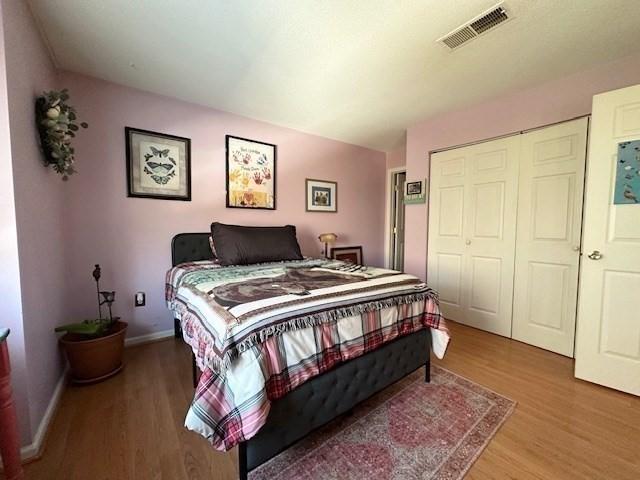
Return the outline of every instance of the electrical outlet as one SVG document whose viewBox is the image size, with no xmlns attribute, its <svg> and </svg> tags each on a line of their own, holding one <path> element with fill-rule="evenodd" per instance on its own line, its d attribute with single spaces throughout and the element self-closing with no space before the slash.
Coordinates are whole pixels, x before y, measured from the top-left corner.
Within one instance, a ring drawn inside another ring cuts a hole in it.
<svg viewBox="0 0 640 480">
<path fill-rule="evenodd" d="M 135 306 L 138 307 L 145 306 L 146 302 L 145 293 L 143 292 L 137 292 L 135 295 Z"/>
</svg>

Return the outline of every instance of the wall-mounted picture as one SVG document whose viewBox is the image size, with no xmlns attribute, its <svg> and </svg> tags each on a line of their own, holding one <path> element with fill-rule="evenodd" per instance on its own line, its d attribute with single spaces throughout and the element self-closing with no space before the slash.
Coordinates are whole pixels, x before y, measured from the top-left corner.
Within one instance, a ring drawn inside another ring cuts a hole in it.
<svg viewBox="0 0 640 480">
<path fill-rule="evenodd" d="M 614 204 L 640 204 L 640 140 L 622 142 L 618 144 L 618 149 L 616 178 L 614 198 Z"/>
<path fill-rule="evenodd" d="M 426 203 L 427 184 L 426 179 L 424 180 L 407 182 L 405 190 L 404 203 L 406 205 L 415 204 Z"/>
<path fill-rule="evenodd" d="M 416 181 L 412 182 L 407 182 L 406 185 L 406 194 L 409 195 L 421 195 L 422 193 L 422 181 Z"/>
<path fill-rule="evenodd" d="M 337 212 L 337 183 L 332 181 L 319 180 L 313 179 L 306 179 L 306 211 L 313 212 Z"/>
<path fill-rule="evenodd" d="M 363 265 L 362 246 L 353 246 L 349 247 L 337 247 L 331 248 L 330 253 L 330 258 L 347 262 L 352 263 L 358 265 Z"/>
<path fill-rule="evenodd" d="M 276 145 L 238 137 L 226 135 L 226 208 L 243 208 L 276 210 L 276 165 L 277 149 Z"/>
<path fill-rule="evenodd" d="M 127 193 L 129 197 L 138 197 L 171 200 L 191 201 L 190 143 L 190 139 L 166 134 L 129 127 L 125 127 L 127 179 Z"/>
</svg>

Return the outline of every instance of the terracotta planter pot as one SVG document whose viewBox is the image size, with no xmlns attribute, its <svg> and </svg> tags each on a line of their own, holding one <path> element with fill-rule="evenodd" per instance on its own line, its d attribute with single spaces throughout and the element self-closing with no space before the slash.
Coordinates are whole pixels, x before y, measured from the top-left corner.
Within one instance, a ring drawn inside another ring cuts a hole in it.
<svg viewBox="0 0 640 480">
<path fill-rule="evenodd" d="M 104 380 L 118 373 L 123 367 L 122 361 L 125 335 L 128 324 L 121 321 L 117 321 L 107 336 L 93 339 L 88 339 L 81 335 L 68 333 L 61 337 L 60 342 L 63 346 L 69 361 L 72 379 L 76 383 L 89 383 Z"/>
</svg>

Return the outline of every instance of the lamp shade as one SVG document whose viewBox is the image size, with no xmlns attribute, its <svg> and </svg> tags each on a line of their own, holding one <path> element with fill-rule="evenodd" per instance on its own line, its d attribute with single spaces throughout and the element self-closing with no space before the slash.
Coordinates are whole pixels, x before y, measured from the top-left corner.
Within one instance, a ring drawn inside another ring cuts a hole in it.
<svg viewBox="0 0 640 480">
<path fill-rule="evenodd" d="M 332 243 L 336 241 L 338 236 L 334 233 L 323 233 L 321 234 L 320 234 L 318 238 L 319 238 L 320 242 L 325 243 Z"/>
</svg>

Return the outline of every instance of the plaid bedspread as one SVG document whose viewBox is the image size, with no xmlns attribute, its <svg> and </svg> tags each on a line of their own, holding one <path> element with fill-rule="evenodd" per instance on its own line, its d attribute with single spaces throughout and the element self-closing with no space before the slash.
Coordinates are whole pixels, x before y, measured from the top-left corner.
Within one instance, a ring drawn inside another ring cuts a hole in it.
<svg viewBox="0 0 640 480">
<path fill-rule="evenodd" d="M 302 261 L 249 266 L 221 267 L 214 262 L 195 262 L 176 266 L 167 273 L 166 297 L 168 306 L 181 321 L 185 340 L 192 348 L 202 374 L 185 421 L 186 427 L 203 435 L 217 450 L 227 450 L 256 434 L 267 418 L 271 401 L 281 397 L 307 380 L 328 370 L 337 364 L 364 354 L 398 337 L 425 328 L 432 328 L 432 347 L 438 358 L 443 356 L 450 337 L 438 308 L 437 295 L 415 277 L 387 270 L 371 268 L 356 272 L 343 272 L 340 265 L 322 260 L 306 259 Z"/>
</svg>

